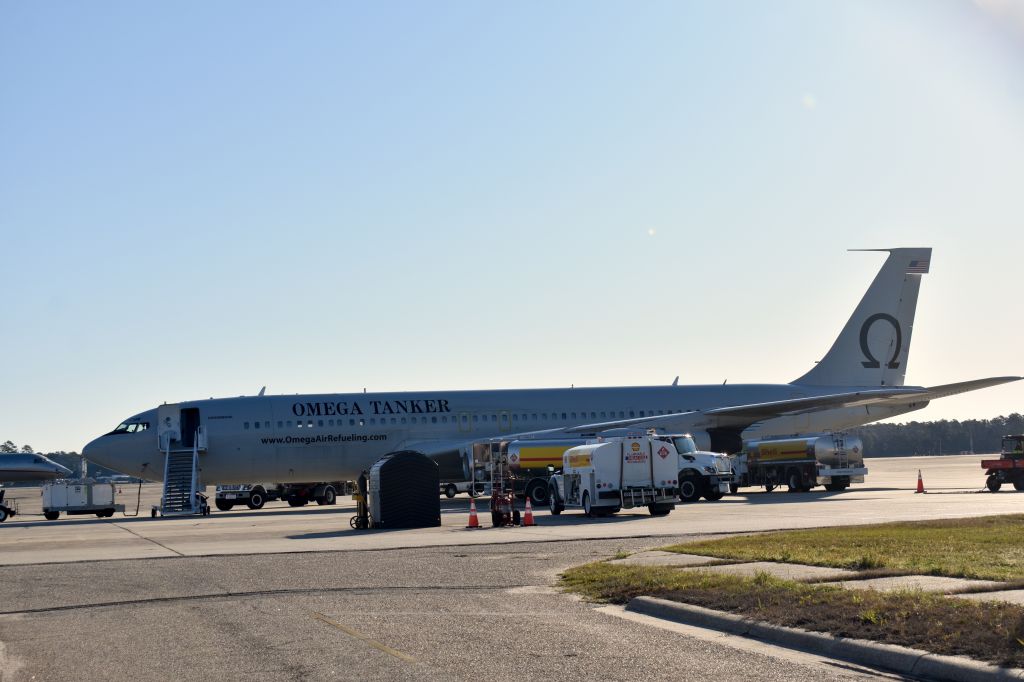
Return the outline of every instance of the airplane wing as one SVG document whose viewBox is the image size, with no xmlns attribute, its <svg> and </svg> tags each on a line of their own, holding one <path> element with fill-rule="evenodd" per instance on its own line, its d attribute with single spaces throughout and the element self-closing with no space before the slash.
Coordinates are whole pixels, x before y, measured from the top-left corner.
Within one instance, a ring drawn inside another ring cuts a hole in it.
<svg viewBox="0 0 1024 682">
<path fill-rule="evenodd" d="M 738 428 L 771 418 L 841 408 L 886 403 L 898 400 L 909 402 L 928 399 L 920 397 L 927 394 L 927 390 L 920 388 L 894 388 L 862 391 L 717 408 L 705 410 L 610 421 L 576 426 L 563 429 L 565 433 L 594 433 L 616 428 L 635 426 L 651 427 L 664 425 L 683 430 L 699 427 Z"/>
<path fill-rule="evenodd" d="M 924 394 L 910 399 L 898 399 L 893 402 L 897 404 L 905 404 L 909 402 L 916 402 L 921 399 L 930 400 L 946 397 L 980 389 L 1021 380 L 1024 377 L 1016 376 L 1004 376 L 987 378 L 930 387 L 924 388 Z"/>
</svg>

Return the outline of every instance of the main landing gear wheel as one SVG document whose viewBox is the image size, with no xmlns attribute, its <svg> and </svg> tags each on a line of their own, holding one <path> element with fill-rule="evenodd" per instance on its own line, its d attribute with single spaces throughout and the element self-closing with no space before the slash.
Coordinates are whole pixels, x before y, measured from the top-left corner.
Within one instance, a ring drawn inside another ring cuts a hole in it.
<svg viewBox="0 0 1024 682">
<path fill-rule="evenodd" d="M 235 503 L 226 500 L 216 499 L 215 504 L 218 510 L 223 511 L 230 511 L 233 507 Z"/>
</svg>

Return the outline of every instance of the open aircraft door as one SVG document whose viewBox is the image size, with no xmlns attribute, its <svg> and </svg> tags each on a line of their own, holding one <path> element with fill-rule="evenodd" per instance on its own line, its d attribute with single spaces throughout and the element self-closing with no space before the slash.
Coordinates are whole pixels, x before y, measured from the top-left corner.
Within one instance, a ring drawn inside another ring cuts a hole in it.
<svg viewBox="0 0 1024 682">
<path fill-rule="evenodd" d="M 181 424 L 180 422 L 181 412 L 179 404 L 165 404 L 158 407 L 158 425 L 157 430 L 159 449 L 163 451 L 168 449 L 173 441 L 181 441 Z"/>
</svg>

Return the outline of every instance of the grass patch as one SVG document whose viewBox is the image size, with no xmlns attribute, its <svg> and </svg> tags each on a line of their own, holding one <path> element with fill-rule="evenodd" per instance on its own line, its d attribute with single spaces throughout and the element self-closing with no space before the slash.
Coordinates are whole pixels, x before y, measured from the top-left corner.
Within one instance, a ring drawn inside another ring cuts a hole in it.
<svg viewBox="0 0 1024 682">
<path fill-rule="evenodd" d="M 1024 581 L 1024 544 L 1020 539 L 1024 534 L 1024 515 L 1003 515 L 977 518 L 895 523 L 779 532 L 690 543 L 663 548 L 668 551 L 742 560 L 787 562 L 861 570 L 878 569 L 908 573 L 1007 581 Z"/>
<path fill-rule="evenodd" d="M 915 591 L 888 593 L 842 589 L 834 586 L 805 584 L 781 580 L 763 572 L 751 578 L 661 567 L 627 566 L 598 562 L 570 569 L 562 575 L 562 585 L 593 600 L 620 603 L 641 595 L 654 596 L 739 614 L 786 626 L 901 645 L 947 655 L 962 655 L 1003 665 L 1024 667 L 1024 607 L 1009 604 L 979 603 Z"/>
</svg>

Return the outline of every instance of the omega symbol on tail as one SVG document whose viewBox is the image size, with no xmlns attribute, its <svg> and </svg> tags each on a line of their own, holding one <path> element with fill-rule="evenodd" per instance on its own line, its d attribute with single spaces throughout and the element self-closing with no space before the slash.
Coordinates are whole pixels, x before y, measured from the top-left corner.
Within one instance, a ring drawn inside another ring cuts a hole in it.
<svg viewBox="0 0 1024 682">
<path fill-rule="evenodd" d="M 861 363 L 864 368 L 880 368 L 879 360 L 874 357 L 868 345 L 868 332 L 875 323 L 883 320 L 891 324 L 896 333 L 894 350 L 890 359 L 886 364 L 886 368 L 897 369 L 900 364 L 897 360 L 902 348 L 902 332 L 898 320 L 891 315 L 884 313 L 877 313 L 867 318 L 860 329 L 860 344 L 862 352 L 866 360 Z"/>
</svg>

